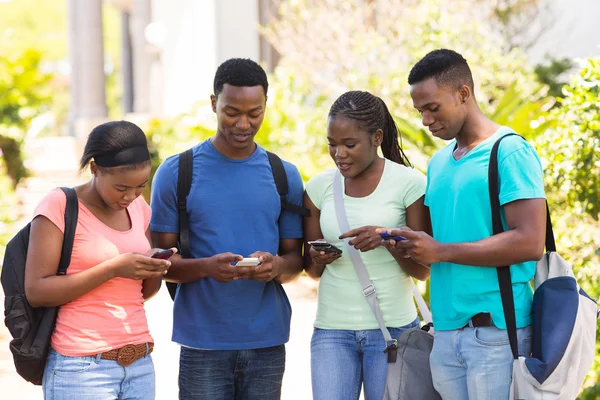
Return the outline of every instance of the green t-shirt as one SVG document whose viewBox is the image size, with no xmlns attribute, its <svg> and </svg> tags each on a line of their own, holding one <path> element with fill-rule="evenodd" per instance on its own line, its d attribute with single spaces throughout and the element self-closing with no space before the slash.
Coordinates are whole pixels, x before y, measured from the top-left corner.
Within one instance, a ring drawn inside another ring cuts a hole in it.
<svg viewBox="0 0 600 400">
<path fill-rule="evenodd" d="M 443 243 L 475 242 L 493 235 L 490 201 L 488 187 L 488 168 L 491 149 L 498 138 L 513 131 L 503 126 L 496 133 L 479 144 L 458 161 L 453 158 L 454 141 L 434 155 L 428 167 L 428 182 L 425 202 L 430 211 L 434 238 Z M 500 295 L 496 268 L 483 266 L 469 266 L 443 262 L 431 266 L 431 305 L 434 324 L 437 330 L 453 330 L 462 328 L 474 314 L 485 312 L 491 313 L 494 324 L 502 329 L 506 327 Z M 499 189 L 500 205 L 522 199 L 545 198 L 541 163 L 534 149 L 519 136 L 505 138 L 500 144 L 498 155 Z M 531 325 L 531 307 L 533 294 L 529 282 L 535 273 L 535 261 L 511 265 L 511 272 L 517 328 Z M 503 211 L 502 218 L 506 230 Z"/>
<path fill-rule="evenodd" d="M 306 184 L 306 191 L 311 200 L 320 211 L 320 225 L 324 238 L 344 251 L 342 257 L 326 267 L 319 283 L 318 306 L 315 327 L 323 329 L 356 330 L 378 329 L 378 324 L 365 298 L 353 265 L 346 251 L 344 242 L 338 238 L 341 234 L 336 217 L 332 186 L 335 169 L 331 169 L 314 177 Z M 419 172 L 386 159 L 382 177 L 376 189 L 367 197 L 355 198 L 344 195 L 344 199 L 349 225 L 352 230 L 364 226 L 401 227 L 406 226 L 406 209 L 425 194 L 426 178 Z M 397 262 L 383 246 L 361 254 L 362 258 L 377 292 L 380 308 L 387 327 L 400 327 L 413 321 L 417 316 L 412 296 L 412 288 L 409 279 Z"/>
</svg>

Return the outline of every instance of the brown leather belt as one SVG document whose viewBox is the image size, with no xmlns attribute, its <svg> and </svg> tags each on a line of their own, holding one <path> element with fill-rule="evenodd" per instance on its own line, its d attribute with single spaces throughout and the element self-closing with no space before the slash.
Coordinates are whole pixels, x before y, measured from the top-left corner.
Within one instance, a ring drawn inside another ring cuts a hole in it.
<svg viewBox="0 0 600 400">
<path fill-rule="evenodd" d="M 135 361 L 144 356 L 149 354 L 153 352 L 154 343 L 141 343 L 143 344 L 132 345 L 130 344 L 118 349 L 114 349 L 101 354 L 101 359 L 117 361 L 119 365 L 124 366 L 129 366 Z"/>
<path fill-rule="evenodd" d="M 490 313 L 478 313 L 471 318 L 470 322 L 466 324 L 463 328 L 476 327 L 483 327 L 494 326 L 491 315 Z"/>
</svg>

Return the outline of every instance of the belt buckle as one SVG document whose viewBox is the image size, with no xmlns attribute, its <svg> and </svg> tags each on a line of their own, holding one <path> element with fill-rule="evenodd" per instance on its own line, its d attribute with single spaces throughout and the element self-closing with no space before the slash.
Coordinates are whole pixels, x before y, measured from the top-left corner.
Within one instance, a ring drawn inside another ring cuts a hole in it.
<svg viewBox="0 0 600 400">
<path fill-rule="evenodd" d="M 122 366 L 128 366 L 132 364 L 136 359 L 136 349 L 134 345 L 129 344 L 123 347 L 118 350 L 117 359 L 118 364 Z"/>
</svg>

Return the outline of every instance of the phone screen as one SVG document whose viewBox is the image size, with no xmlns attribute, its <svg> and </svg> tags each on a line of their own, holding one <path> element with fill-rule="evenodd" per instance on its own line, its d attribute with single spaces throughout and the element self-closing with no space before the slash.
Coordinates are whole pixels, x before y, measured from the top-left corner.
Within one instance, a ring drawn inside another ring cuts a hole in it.
<svg viewBox="0 0 600 400">
<path fill-rule="evenodd" d="M 151 258 L 162 259 L 169 259 L 173 254 L 174 253 L 173 250 L 169 249 L 163 249 L 165 250 L 160 250 L 154 253 L 151 257 Z"/>
</svg>

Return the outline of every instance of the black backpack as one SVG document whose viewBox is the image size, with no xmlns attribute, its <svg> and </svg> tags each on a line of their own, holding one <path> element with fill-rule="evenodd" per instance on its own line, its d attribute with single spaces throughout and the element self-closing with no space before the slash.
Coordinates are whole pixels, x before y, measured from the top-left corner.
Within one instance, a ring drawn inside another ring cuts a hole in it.
<svg viewBox="0 0 600 400">
<path fill-rule="evenodd" d="M 177 203 L 179 218 L 179 245 L 180 253 L 183 258 L 190 258 L 189 227 L 189 216 L 187 212 L 187 197 L 191 189 L 193 172 L 193 150 L 189 149 L 179 155 L 179 164 L 177 190 Z M 309 216 L 309 210 L 303 207 L 287 202 L 288 185 L 287 176 L 282 160 L 275 154 L 267 151 L 268 158 L 271 168 L 276 186 L 281 202 L 281 210 L 285 210 L 305 216 Z M 172 299 L 174 300 L 178 284 L 170 282 L 166 282 L 167 288 Z"/>
<path fill-rule="evenodd" d="M 57 315 L 58 307 L 32 307 L 25 297 L 24 282 L 26 259 L 29 241 L 31 222 L 14 236 L 7 245 L 0 278 L 5 296 L 4 304 L 5 324 L 14 339 L 10 341 L 10 347 L 17 372 L 26 380 L 36 385 L 41 385 L 52 334 L 54 330 Z M 74 189 L 61 187 L 67 198 L 65 213 L 65 229 L 61 257 L 57 273 L 59 275 L 65 275 L 70 262 L 78 216 L 78 199 Z"/>
</svg>

